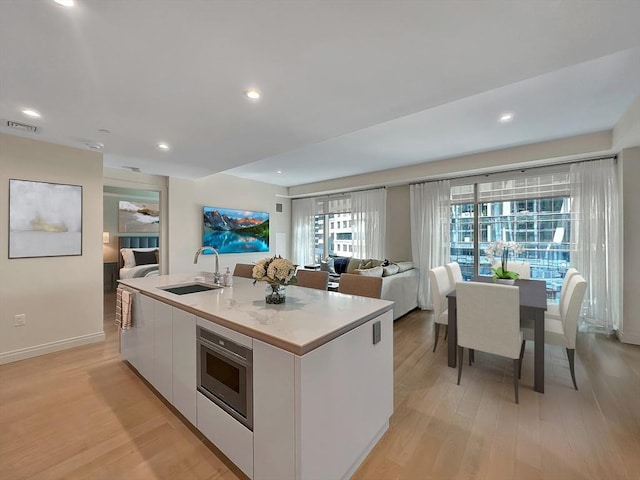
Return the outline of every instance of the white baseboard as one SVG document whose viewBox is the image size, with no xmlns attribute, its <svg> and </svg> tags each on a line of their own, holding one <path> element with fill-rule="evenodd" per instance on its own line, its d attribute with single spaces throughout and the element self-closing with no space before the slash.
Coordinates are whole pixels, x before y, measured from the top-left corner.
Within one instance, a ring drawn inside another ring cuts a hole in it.
<svg viewBox="0 0 640 480">
<path fill-rule="evenodd" d="M 95 333 L 61 340 L 31 347 L 0 353 L 0 365 L 9 363 L 54 352 L 88 344 L 104 341 L 105 337 L 104 331 Z"/>
<path fill-rule="evenodd" d="M 620 331 L 616 331 L 616 335 L 620 341 L 622 343 L 638 345 L 640 345 L 640 334 L 624 334 L 626 333 Z"/>
</svg>

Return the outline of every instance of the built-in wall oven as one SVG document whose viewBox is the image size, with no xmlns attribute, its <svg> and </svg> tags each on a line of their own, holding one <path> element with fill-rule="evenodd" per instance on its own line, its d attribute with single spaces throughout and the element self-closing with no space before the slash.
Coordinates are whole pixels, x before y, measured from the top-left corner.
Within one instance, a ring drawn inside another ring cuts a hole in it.
<svg viewBox="0 0 640 480">
<path fill-rule="evenodd" d="M 251 349 L 203 328 L 198 326 L 197 338 L 199 355 L 198 368 L 198 391 L 215 403 L 248 428 L 253 430 L 253 402 L 252 353 Z"/>
</svg>

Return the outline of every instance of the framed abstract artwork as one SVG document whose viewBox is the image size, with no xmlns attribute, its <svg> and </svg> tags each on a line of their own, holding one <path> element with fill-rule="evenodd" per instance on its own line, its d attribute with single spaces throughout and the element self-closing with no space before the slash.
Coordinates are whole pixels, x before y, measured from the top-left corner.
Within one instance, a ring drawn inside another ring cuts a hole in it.
<svg viewBox="0 0 640 480">
<path fill-rule="evenodd" d="M 9 179 L 9 258 L 21 258 L 63 256 L 82 255 L 82 186 L 14 179 Z"/>
<path fill-rule="evenodd" d="M 220 254 L 229 253 L 269 252 L 269 214 L 265 212 L 249 211 L 204 206 L 203 211 L 203 246 L 210 246 L 216 249 Z"/>
<path fill-rule="evenodd" d="M 155 203 L 145 203 L 130 201 L 119 201 L 119 208 L 118 212 L 119 218 L 119 232 L 124 233 L 159 233 L 159 204 Z"/>
</svg>

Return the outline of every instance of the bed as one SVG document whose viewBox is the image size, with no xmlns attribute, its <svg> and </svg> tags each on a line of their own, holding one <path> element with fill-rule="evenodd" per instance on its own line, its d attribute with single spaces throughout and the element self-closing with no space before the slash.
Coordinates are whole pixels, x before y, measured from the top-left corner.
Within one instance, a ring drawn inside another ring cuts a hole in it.
<svg viewBox="0 0 640 480">
<path fill-rule="evenodd" d="M 120 236 L 118 241 L 119 247 L 119 279 L 125 279 L 154 276 L 159 274 L 159 238 L 156 236 Z"/>
</svg>

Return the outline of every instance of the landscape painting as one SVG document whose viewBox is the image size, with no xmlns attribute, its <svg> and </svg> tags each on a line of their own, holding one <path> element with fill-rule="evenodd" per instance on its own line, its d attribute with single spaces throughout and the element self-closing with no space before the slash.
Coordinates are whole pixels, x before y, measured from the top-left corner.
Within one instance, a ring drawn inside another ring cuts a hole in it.
<svg viewBox="0 0 640 480">
<path fill-rule="evenodd" d="M 210 207 L 204 206 L 203 211 L 203 246 L 210 246 L 216 249 L 220 254 L 229 253 L 269 252 L 269 214 L 265 212 L 260 212 Z"/>
<path fill-rule="evenodd" d="M 124 233 L 159 233 L 159 205 L 156 203 L 143 203 L 131 201 L 119 201 L 119 232 Z"/>
<path fill-rule="evenodd" d="M 9 179 L 9 258 L 44 257 L 82 255 L 82 186 Z"/>
</svg>

